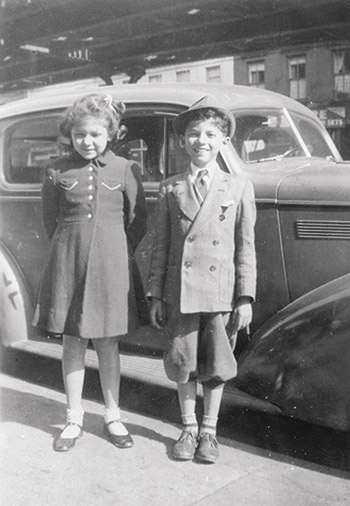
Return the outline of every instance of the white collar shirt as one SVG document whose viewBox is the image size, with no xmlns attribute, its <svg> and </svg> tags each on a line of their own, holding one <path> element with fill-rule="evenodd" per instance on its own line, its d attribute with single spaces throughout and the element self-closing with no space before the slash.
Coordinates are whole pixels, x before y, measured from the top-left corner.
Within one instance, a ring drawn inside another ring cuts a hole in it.
<svg viewBox="0 0 350 506">
<path fill-rule="evenodd" d="M 204 168 L 200 168 L 195 165 L 191 162 L 190 167 L 191 171 L 190 176 L 190 182 L 193 184 L 199 172 L 203 170 L 207 170 L 208 171 L 204 178 L 206 185 L 207 188 L 209 188 L 215 172 L 219 167 L 217 162 L 215 160 Z"/>
</svg>

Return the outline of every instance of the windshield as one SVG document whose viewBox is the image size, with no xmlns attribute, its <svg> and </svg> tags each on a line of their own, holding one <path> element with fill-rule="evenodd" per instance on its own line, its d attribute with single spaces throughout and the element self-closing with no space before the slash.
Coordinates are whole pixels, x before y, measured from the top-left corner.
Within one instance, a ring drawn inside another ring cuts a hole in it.
<svg viewBox="0 0 350 506">
<path fill-rule="evenodd" d="M 242 160 L 247 163 L 269 160 L 279 160 L 285 157 L 296 157 L 315 156 L 325 158 L 335 156 L 321 128 L 309 118 L 293 113 L 289 113 L 285 110 L 246 110 L 234 112 L 236 123 L 236 130 L 232 142 Z"/>
</svg>

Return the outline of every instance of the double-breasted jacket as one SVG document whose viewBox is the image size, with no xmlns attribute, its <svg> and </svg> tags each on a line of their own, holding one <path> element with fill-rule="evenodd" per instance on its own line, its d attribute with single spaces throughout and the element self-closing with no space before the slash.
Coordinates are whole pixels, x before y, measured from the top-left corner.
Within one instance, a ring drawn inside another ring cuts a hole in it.
<svg viewBox="0 0 350 506">
<path fill-rule="evenodd" d="M 242 176 L 225 173 L 218 167 L 214 174 L 207 194 L 203 204 L 199 205 L 190 180 L 190 168 L 187 172 L 172 177 L 161 184 L 156 215 L 155 235 L 147 295 L 162 299 L 169 304 L 176 304 L 183 314 L 206 312 L 231 312 L 235 302 L 240 296 L 247 296 L 254 300 L 256 280 L 256 261 L 254 239 L 254 227 L 256 215 L 253 186 L 250 180 Z"/>
</svg>

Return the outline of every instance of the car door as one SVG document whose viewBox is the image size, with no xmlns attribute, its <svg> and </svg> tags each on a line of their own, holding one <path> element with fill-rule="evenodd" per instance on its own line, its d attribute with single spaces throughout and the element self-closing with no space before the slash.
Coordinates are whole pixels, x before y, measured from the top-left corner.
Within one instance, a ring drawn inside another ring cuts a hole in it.
<svg viewBox="0 0 350 506">
<path fill-rule="evenodd" d="M 0 204 L 1 220 L 1 228 L 0 233 L 2 246 L 6 250 L 20 270 L 32 302 L 35 298 L 42 267 L 45 261 L 48 243 L 41 219 L 40 192 L 44 166 L 49 160 L 62 154 L 62 149 L 57 141 L 58 133 L 58 114 L 46 112 L 3 120 L 1 125 L 3 134 L 1 140 L 2 165 L 0 190 L 1 194 Z"/>
<path fill-rule="evenodd" d="M 278 210 L 280 221 L 282 249 L 285 261 L 287 281 L 291 300 L 295 300 L 302 295 L 336 278 L 349 273 L 350 269 L 350 175 L 348 166 L 344 164 L 313 158 L 299 170 L 289 174 L 281 182 L 278 192 Z"/>
<path fill-rule="evenodd" d="M 147 204 L 147 233 L 137 248 L 136 257 L 144 288 L 146 288 L 152 250 L 154 231 L 154 225 L 157 199 L 160 182 L 168 177 L 184 170 L 188 162 L 188 158 L 183 149 L 180 147 L 172 126 L 174 115 L 169 109 L 157 107 L 144 107 L 140 108 L 134 105 L 129 107 L 126 115 L 123 119 L 123 125 L 126 133 L 122 140 L 117 142 L 114 146 L 115 153 L 126 158 L 135 160 L 141 166 L 141 173 Z M 149 325 L 131 332 L 121 340 L 122 348 L 144 353 L 162 354 L 166 344 L 164 333 Z"/>
</svg>

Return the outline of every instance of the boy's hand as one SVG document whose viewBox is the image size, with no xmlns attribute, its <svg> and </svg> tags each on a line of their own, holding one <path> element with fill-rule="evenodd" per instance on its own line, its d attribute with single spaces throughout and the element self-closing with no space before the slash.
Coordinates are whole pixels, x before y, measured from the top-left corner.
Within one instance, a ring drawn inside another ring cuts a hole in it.
<svg viewBox="0 0 350 506">
<path fill-rule="evenodd" d="M 233 330 L 233 334 L 245 328 L 249 327 L 252 320 L 252 308 L 251 299 L 248 297 L 241 297 L 237 302 L 234 308 L 232 316 Z"/>
<path fill-rule="evenodd" d="M 158 298 L 152 297 L 151 302 L 150 313 L 150 317 L 152 325 L 159 329 L 160 329 L 164 328 L 162 326 L 165 320 L 165 308 L 164 303 L 162 300 Z"/>
</svg>

